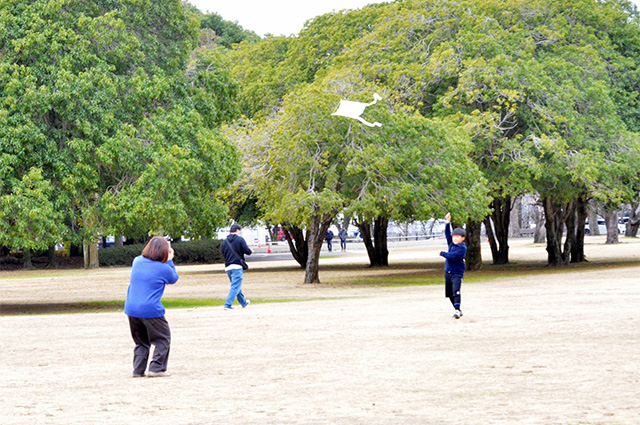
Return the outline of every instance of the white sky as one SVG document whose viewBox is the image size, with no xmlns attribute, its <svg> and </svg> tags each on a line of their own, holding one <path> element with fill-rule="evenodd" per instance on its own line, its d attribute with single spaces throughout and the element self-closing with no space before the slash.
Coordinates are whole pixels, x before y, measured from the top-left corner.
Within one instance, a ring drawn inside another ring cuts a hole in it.
<svg viewBox="0 0 640 425">
<path fill-rule="evenodd" d="M 203 12 L 214 12 L 218 14 L 224 19 L 230 21 L 236 21 L 245 29 L 251 30 L 262 36 L 268 33 L 275 35 L 289 35 L 299 33 L 306 21 L 317 16 L 333 11 L 360 8 L 368 4 L 385 2 L 383 0 L 187 0 Z"/>
<path fill-rule="evenodd" d="M 385 0 L 187 0 L 204 12 L 216 12 L 224 19 L 230 21 L 236 21 L 245 29 L 251 30 L 263 37 L 267 32 L 276 35 L 289 35 L 299 33 L 306 21 L 317 16 L 333 11 L 359 8 L 371 3 L 380 3 Z M 638 6 L 640 10 L 640 0 L 632 0 Z"/>
</svg>

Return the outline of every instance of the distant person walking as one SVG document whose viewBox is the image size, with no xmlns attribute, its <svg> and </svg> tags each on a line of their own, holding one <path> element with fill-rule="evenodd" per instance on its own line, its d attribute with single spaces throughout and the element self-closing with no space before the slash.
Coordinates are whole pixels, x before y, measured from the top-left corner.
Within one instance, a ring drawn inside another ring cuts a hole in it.
<svg viewBox="0 0 640 425">
<path fill-rule="evenodd" d="M 133 365 L 133 377 L 144 377 L 151 345 L 155 347 L 147 376 L 152 377 L 170 376 L 167 370 L 171 339 L 170 328 L 165 317 L 165 309 L 161 301 L 166 285 L 176 283 L 179 278 L 173 262 L 174 252 L 167 240 L 161 237 L 153 237 L 145 247 L 140 255 L 133 260 L 130 282 L 127 293 L 124 310 L 129 319 L 130 331 L 135 343 Z"/>
<path fill-rule="evenodd" d="M 231 284 L 230 290 L 224 306 L 224 310 L 232 310 L 236 308 L 232 305 L 236 298 L 243 308 L 250 304 L 250 301 L 244 297 L 241 288 L 244 272 L 248 267 L 244 259 L 244 255 L 250 255 L 253 253 L 241 235 L 241 226 L 235 223 L 231 225 L 229 236 L 222 242 L 222 250 L 225 260 L 225 270 L 230 280 Z"/>
<path fill-rule="evenodd" d="M 332 240 L 334 236 L 333 232 L 331 230 L 327 230 L 327 232 L 325 238 L 325 239 L 327 242 L 328 251 L 331 252 L 332 250 Z"/>
<path fill-rule="evenodd" d="M 340 231 L 339 230 L 339 235 L 342 253 L 346 251 L 347 242 L 346 244 L 348 234 L 346 229 L 344 228 L 346 227 L 342 227 Z"/>
<path fill-rule="evenodd" d="M 445 218 L 446 222 L 445 229 L 445 235 L 448 246 L 448 252 L 441 251 L 439 255 L 445 258 L 445 296 L 449 298 L 455 310 L 453 317 L 456 319 L 462 318 L 463 314 L 461 310 L 461 287 L 465 271 L 465 264 L 464 259 L 466 255 L 467 248 L 464 241 L 466 237 L 465 229 L 457 228 L 451 232 L 451 216 L 448 212 Z"/>
</svg>

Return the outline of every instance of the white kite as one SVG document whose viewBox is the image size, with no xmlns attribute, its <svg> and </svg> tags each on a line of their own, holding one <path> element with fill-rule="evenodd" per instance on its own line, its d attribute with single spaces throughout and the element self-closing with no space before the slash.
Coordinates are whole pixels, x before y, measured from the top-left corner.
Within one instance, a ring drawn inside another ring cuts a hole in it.
<svg viewBox="0 0 640 425">
<path fill-rule="evenodd" d="M 371 123 L 367 121 L 361 117 L 366 107 L 373 105 L 379 100 L 383 100 L 376 92 L 373 97 L 374 97 L 374 101 L 370 103 L 364 103 L 352 101 L 342 100 L 340 102 L 338 108 L 332 115 L 335 116 L 342 116 L 352 118 L 357 120 L 370 127 L 380 127 L 383 125 L 378 122 Z"/>
</svg>

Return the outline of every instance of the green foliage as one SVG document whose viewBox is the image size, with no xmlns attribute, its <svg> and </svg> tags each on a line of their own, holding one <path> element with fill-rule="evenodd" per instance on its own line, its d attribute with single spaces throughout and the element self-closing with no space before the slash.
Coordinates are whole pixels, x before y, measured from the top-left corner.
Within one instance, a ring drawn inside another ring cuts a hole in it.
<svg viewBox="0 0 640 425">
<path fill-rule="evenodd" d="M 15 247 L 34 250 L 45 249 L 50 245 L 62 240 L 65 230 L 61 223 L 62 213 L 56 210 L 52 197 L 52 188 L 49 182 L 43 179 L 41 170 L 33 168 L 19 181 L 15 181 L 8 193 L 0 197 L 0 245 Z"/>
<path fill-rule="evenodd" d="M 238 45 L 230 54 L 231 60 L 234 64 L 232 73 L 241 83 L 240 101 L 242 113 L 249 118 L 263 119 L 274 113 L 281 104 L 285 95 L 293 90 L 300 84 L 312 83 L 317 75 L 331 66 L 351 42 L 373 30 L 384 6 L 376 3 L 357 10 L 334 12 L 311 19 L 297 37 L 268 37 L 257 43 L 246 41 Z"/>
<path fill-rule="evenodd" d="M 153 231 L 191 236 L 208 236 L 224 222 L 225 208 L 218 198 L 217 191 L 234 179 L 237 171 L 234 148 L 217 133 L 216 127 L 237 115 L 235 100 L 237 89 L 225 69 L 229 64 L 216 52 L 193 51 L 198 44 L 199 20 L 181 1 L 74 1 L 51 0 L 34 2 L 4 2 L 0 20 L 0 174 L 5 182 L 19 180 L 34 166 L 42 171 L 42 178 L 51 185 L 53 210 L 66 212 L 65 222 L 72 231 L 68 238 L 76 242 L 94 240 L 98 234 L 126 233 L 130 236 L 141 236 Z"/>
<path fill-rule="evenodd" d="M 614 180 L 605 177 L 614 175 L 606 170 L 615 162 L 617 170 L 634 168 L 621 165 L 633 156 L 613 156 L 612 152 L 633 152 L 634 144 L 624 125 L 635 126 L 633 116 L 638 110 L 637 81 L 621 77 L 637 73 L 637 44 L 640 34 L 637 21 L 629 19 L 627 3 L 579 1 L 449 1 L 415 0 L 389 5 L 375 30 L 354 42 L 335 63 L 348 65 L 359 62 L 365 78 L 387 88 L 391 96 L 418 109 L 427 117 L 453 117 L 469 129 L 474 145 L 472 156 L 487 177 L 493 196 L 501 197 L 535 191 L 569 199 L 584 191 L 594 196 L 616 198 L 630 177 Z"/>
<path fill-rule="evenodd" d="M 242 43 L 229 53 L 229 59 L 232 64 L 232 75 L 240 84 L 239 100 L 241 113 L 246 117 L 252 118 L 265 117 L 272 113 L 281 103 L 283 96 L 300 81 L 299 72 L 284 66 L 283 62 L 287 56 L 288 51 L 292 42 L 291 38 L 281 37 L 269 37 L 257 43 L 253 44 L 246 42 Z"/>
<path fill-rule="evenodd" d="M 213 239 L 202 239 L 204 240 L 181 242 L 172 244 L 175 253 L 174 264 L 210 264 L 224 262 L 221 249 L 221 241 Z M 99 258 L 100 266 L 130 266 L 134 258 L 140 255 L 146 244 L 134 244 L 132 245 L 126 245 L 121 248 L 112 247 L 101 250 Z"/>
<path fill-rule="evenodd" d="M 212 30 L 214 33 L 216 38 L 215 42 L 220 45 L 228 49 L 231 49 L 233 45 L 244 41 L 251 44 L 259 41 L 260 37 L 253 31 L 243 29 L 238 23 L 225 20 L 219 15 L 215 13 L 207 13 L 200 16 L 201 27 Z"/>
</svg>

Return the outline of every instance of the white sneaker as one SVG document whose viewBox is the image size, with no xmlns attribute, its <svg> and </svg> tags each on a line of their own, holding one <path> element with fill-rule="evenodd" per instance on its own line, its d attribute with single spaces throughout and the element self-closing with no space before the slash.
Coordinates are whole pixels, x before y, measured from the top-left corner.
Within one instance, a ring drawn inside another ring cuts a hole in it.
<svg viewBox="0 0 640 425">
<path fill-rule="evenodd" d="M 230 307 L 225 306 L 224 309 L 225 310 L 234 310 L 237 309 L 233 306 L 228 306 Z"/>
<path fill-rule="evenodd" d="M 151 378 L 154 377 L 167 377 L 171 376 L 171 374 L 165 371 L 157 372 L 148 371 L 147 376 Z"/>
<path fill-rule="evenodd" d="M 246 303 L 243 307 L 242 305 L 242 308 L 246 308 L 250 303 L 250 300 L 246 299 L 246 301 L 245 299 Z"/>
<path fill-rule="evenodd" d="M 462 317 L 463 316 L 463 312 L 462 314 L 461 310 L 456 310 L 453 316 L 453 318 L 458 319 Z"/>
</svg>

